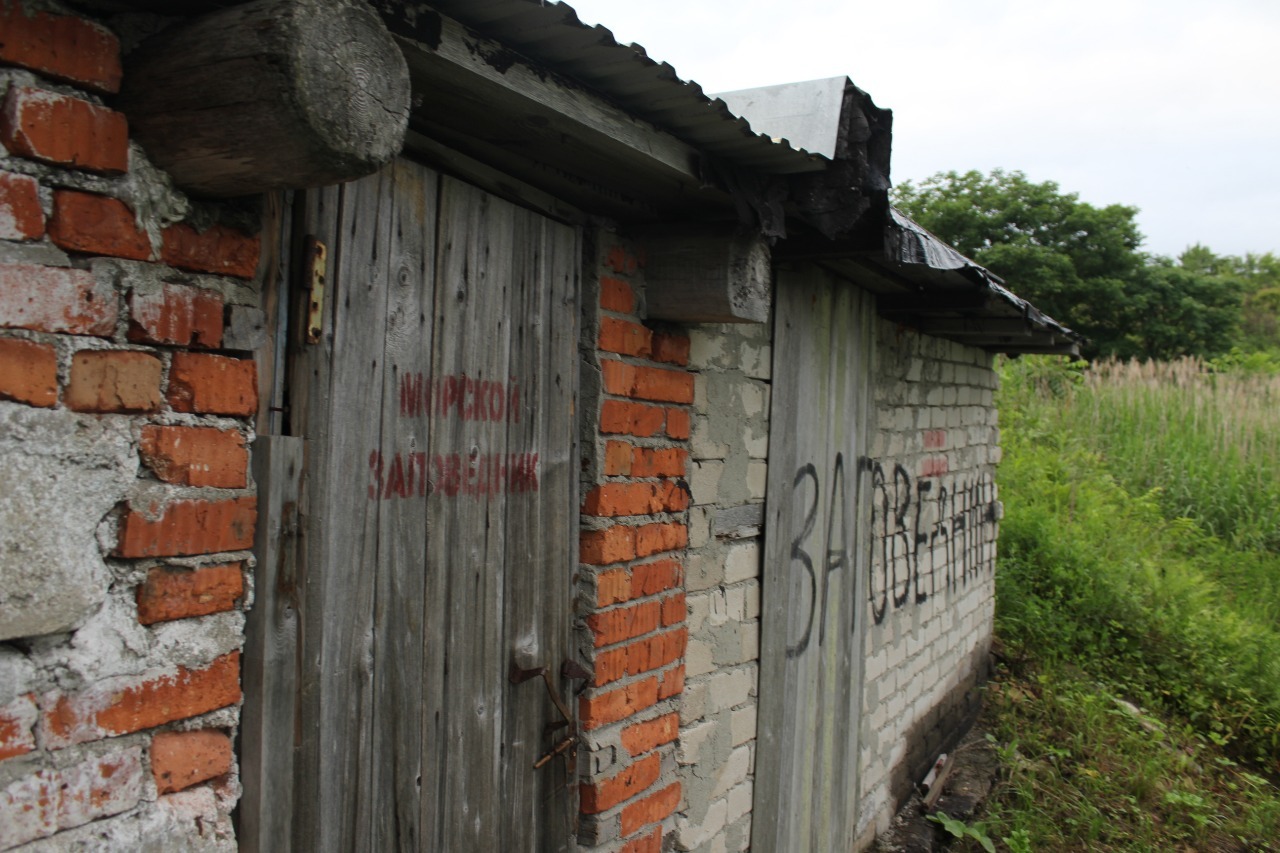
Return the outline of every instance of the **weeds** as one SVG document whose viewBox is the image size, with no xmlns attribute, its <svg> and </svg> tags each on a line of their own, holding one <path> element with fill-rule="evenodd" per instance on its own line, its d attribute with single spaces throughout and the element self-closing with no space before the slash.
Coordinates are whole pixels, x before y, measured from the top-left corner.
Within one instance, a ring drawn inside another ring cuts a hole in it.
<svg viewBox="0 0 1280 853">
<path fill-rule="evenodd" d="M 1036 358 L 1005 364 L 1001 408 L 1005 453 L 1000 475 L 1005 507 L 997 579 L 997 631 L 1009 666 L 991 688 L 989 705 L 1007 779 L 983 827 L 1008 850 L 1280 850 L 1280 793 L 1266 776 L 1280 777 L 1280 502 L 1280 381 L 1275 377 L 1214 374 L 1193 361 L 1163 366 L 1105 365 L 1091 369 Z"/>
</svg>

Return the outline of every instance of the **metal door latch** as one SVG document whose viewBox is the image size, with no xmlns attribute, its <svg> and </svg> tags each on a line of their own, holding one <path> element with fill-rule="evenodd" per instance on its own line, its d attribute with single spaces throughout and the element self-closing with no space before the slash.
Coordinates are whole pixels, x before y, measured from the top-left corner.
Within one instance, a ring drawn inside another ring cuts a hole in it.
<svg viewBox="0 0 1280 853">
<path fill-rule="evenodd" d="M 577 726 L 569 709 L 558 694 L 548 666 L 525 669 L 513 661 L 510 666 L 509 679 L 513 684 L 519 684 L 534 678 L 542 677 L 549 697 L 557 709 L 562 719 L 553 721 L 547 724 L 546 729 L 548 733 L 567 726 L 568 730 L 566 736 L 556 743 L 533 764 L 533 769 L 541 769 L 558 755 L 565 754 L 578 743 Z M 561 676 L 567 679 L 589 678 L 590 674 L 576 662 L 566 659 L 560 669 Z"/>
</svg>

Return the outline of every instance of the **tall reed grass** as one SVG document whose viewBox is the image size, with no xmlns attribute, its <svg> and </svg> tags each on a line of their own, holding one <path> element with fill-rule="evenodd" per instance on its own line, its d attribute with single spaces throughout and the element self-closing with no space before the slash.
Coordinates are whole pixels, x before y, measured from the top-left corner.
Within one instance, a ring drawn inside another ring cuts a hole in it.
<svg viewBox="0 0 1280 853">
<path fill-rule="evenodd" d="M 1023 359 L 1005 364 L 1001 406 L 1005 459 L 1001 469 L 1001 496 L 1006 505 L 997 575 L 997 630 L 1014 646 L 1048 658 L 1092 661 L 1113 685 L 1178 712 L 1205 735 L 1229 744 L 1273 773 L 1280 773 L 1280 492 L 1280 378 L 1213 374 L 1192 360 L 1163 365 L 1106 363 L 1088 369 L 1040 359 Z"/>
<path fill-rule="evenodd" d="M 1132 492 L 1156 491 L 1167 515 L 1193 518 L 1217 536 L 1244 547 L 1261 547 L 1280 552 L 1280 375 L 1223 374 L 1210 371 L 1203 363 L 1190 358 L 1172 362 L 1100 362 L 1082 373 L 1082 382 L 1061 398 L 1063 427 L 1094 437 L 1111 470 Z"/>
</svg>

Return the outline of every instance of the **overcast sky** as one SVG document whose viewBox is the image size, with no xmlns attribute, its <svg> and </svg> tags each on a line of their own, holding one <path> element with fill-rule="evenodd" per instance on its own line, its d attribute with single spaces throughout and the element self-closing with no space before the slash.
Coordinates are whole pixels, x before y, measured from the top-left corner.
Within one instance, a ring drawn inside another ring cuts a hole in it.
<svg viewBox="0 0 1280 853">
<path fill-rule="evenodd" d="M 1280 0 L 789 0 L 569 0 L 584 21 L 606 25 L 622 43 L 635 42 L 711 92 L 844 75 L 894 113 L 893 178 L 897 182 L 949 170 L 1023 170 L 1034 181 L 1052 180 L 1096 206 L 1117 203 L 1137 206 L 1147 252 L 1175 255 L 1197 241 L 1220 253 L 1280 252 Z"/>
</svg>

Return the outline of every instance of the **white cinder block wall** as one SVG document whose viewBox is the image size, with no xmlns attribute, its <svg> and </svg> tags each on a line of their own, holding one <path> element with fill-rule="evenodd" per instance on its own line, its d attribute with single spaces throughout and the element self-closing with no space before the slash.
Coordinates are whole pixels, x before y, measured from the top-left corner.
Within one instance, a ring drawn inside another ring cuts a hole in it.
<svg viewBox="0 0 1280 853">
<path fill-rule="evenodd" d="M 861 741 L 859 837 L 865 840 L 886 829 L 896 806 L 978 708 L 977 687 L 985 677 L 994 613 L 994 556 L 1000 509 L 993 476 L 1000 454 L 994 392 L 998 383 L 992 356 L 982 350 L 923 335 L 880 320 L 878 330 L 875 397 L 879 428 L 872 439 L 872 530 Z"/>
<path fill-rule="evenodd" d="M 987 352 L 879 322 L 874 396 L 879 420 L 870 444 L 871 548 L 866 625 L 858 835 L 863 846 L 887 827 L 897 805 L 978 708 L 977 687 L 985 677 L 994 608 L 994 554 L 1000 509 L 993 477 L 999 457 L 997 418 L 993 397 L 998 380 Z M 688 852 L 749 850 L 758 682 L 761 535 L 766 476 L 771 351 L 768 325 L 692 327 L 690 367 L 697 372 L 689 480 L 692 496 L 686 576 L 689 640 L 678 757 L 685 798 L 677 822 L 677 848 Z"/>
<path fill-rule="evenodd" d="M 678 757 L 684 793 L 683 809 L 677 818 L 677 849 L 702 853 L 748 850 L 750 844 L 759 648 L 760 582 L 760 542 L 767 469 L 771 360 L 770 325 L 700 325 L 690 328 L 690 367 L 696 372 L 689 480 L 692 496 L 686 576 L 689 638 Z"/>
</svg>

